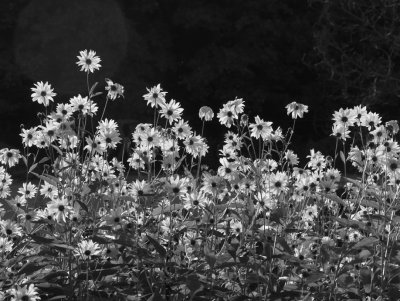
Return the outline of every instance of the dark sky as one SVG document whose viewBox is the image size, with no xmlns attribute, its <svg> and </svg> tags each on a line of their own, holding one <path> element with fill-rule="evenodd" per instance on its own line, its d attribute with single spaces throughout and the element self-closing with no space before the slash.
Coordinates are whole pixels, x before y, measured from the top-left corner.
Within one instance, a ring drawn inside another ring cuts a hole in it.
<svg viewBox="0 0 400 301">
<path fill-rule="evenodd" d="M 333 89 L 339 90 L 322 76 L 315 58 L 317 20 L 320 15 L 320 6 L 310 6 L 311 1 L 301 0 L 228 0 L 101 0 L 71 0 L 65 1 L 43 0 L 16 0 L 0 2 L 0 31 L 2 35 L 0 50 L 1 102 L 0 120 L 3 130 L 0 135 L 0 146 L 20 147 L 19 126 L 22 122 L 27 126 L 37 125 L 36 112 L 43 108 L 30 100 L 30 88 L 38 81 L 49 81 L 57 94 L 56 103 L 68 102 L 69 98 L 86 91 L 86 76 L 76 65 L 77 57 L 80 50 L 93 48 L 102 59 L 102 68 L 89 77 L 91 84 L 98 80 L 100 89 L 104 88 L 104 78 L 109 78 L 125 86 L 125 99 L 110 104 L 108 116 L 117 120 L 126 131 L 139 122 L 149 122 L 153 113 L 146 107 L 142 97 L 148 87 L 161 83 L 169 97 L 181 102 L 184 109 L 184 118 L 189 120 L 195 130 L 200 131 L 200 122 L 197 117 L 198 109 L 204 105 L 212 106 L 216 114 L 222 104 L 236 97 L 244 98 L 247 105 L 247 112 L 273 122 L 275 127 L 279 125 L 285 129 L 291 125 L 291 120 L 286 114 L 285 105 L 295 100 L 310 106 L 310 112 L 297 125 L 297 140 L 301 142 L 301 150 L 317 142 L 323 145 L 331 126 L 328 120 L 341 103 L 328 97 Z M 210 143 L 216 147 L 220 143 L 223 129 L 216 121 L 208 125 L 210 135 L 206 135 Z M 102 110 L 104 103 L 99 98 L 99 105 Z"/>
</svg>

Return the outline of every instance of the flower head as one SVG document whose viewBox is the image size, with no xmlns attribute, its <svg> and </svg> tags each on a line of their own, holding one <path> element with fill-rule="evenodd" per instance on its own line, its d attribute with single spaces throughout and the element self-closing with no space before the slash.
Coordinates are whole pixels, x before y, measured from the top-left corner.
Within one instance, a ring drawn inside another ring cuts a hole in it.
<svg viewBox="0 0 400 301">
<path fill-rule="evenodd" d="M 50 84 L 41 82 L 37 82 L 34 88 L 30 89 L 34 92 L 31 94 L 32 100 L 33 102 L 37 101 L 40 104 L 42 104 L 47 107 L 48 106 L 50 101 L 54 101 L 53 98 L 57 94 L 52 92 L 55 89 L 52 89 Z"/>
<path fill-rule="evenodd" d="M 23 301 L 27 300 L 32 301 L 40 300 L 39 293 L 38 295 L 37 288 L 33 285 L 35 284 L 31 284 L 28 286 L 24 285 L 26 286 L 21 287 L 18 285 L 15 287 L 9 290 L 8 293 L 12 296 L 10 300 L 13 301 Z"/>
<path fill-rule="evenodd" d="M 147 105 L 151 104 L 151 107 L 161 106 L 165 104 L 165 94 L 166 96 L 167 92 L 163 91 L 159 83 L 158 85 L 153 87 L 150 89 L 146 88 L 148 92 L 147 94 L 143 95 L 143 97 L 146 101 L 147 99 Z"/>
<path fill-rule="evenodd" d="M 210 107 L 206 106 L 204 106 L 200 108 L 199 112 L 199 116 L 201 120 L 210 121 L 212 120 L 214 116 L 214 112 L 213 111 Z"/>
<path fill-rule="evenodd" d="M 80 56 L 77 56 L 78 60 L 79 60 L 76 64 L 81 67 L 81 71 L 89 72 L 94 73 L 94 70 L 98 70 L 102 66 L 99 64 L 101 60 L 100 57 L 96 56 L 96 52 L 92 50 L 89 51 L 89 54 L 86 49 L 85 51 L 80 51 Z"/>
<path fill-rule="evenodd" d="M 118 97 L 124 97 L 124 87 L 121 85 L 117 83 L 112 83 L 114 82 L 109 79 L 105 79 L 107 85 L 105 88 L 106 91 L 108 91 L 107 97 L 112 100 L 114 100 Z"/>
<path fill-rule="evenodd" d="M 302 118 L 303 118 L 303 114 L 308 112 L 308 106 L 306 105 L 300 104 L 296 102 L 292 102 L 286 106 L 287 112 L 288 115 L 292 114 L 292 119 L 297 119 L 297 117 Z"/>
</svg>

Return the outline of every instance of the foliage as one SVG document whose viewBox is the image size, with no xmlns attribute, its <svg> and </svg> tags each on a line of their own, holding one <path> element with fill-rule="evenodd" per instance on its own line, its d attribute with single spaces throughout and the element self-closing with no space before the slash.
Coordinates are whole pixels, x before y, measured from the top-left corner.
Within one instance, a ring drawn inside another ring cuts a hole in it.
<svg viewBox="0 0 400 301">
<path fill-rule="evenodd" d="M 124 87 L 107 78 L 104 92 L 98 90 L 99 84 L 90 85 L 90 76 L 103 63 L 94 51 L 81 51 L 77 64 L 86 75 L 87 96 L 73 96 L 68 103 L 52 103 L 57 96 L 49 83 L 38 82 L 32 89 L 32 100 L 45 108 L 39 113 L 40 125 L 22 130 L 23 151 L 5 148 L 0 151 L 1 172 L 0 211 L 1 297 L 7 300 L 100 300 L 104 298 L 118 300 L 338 300 L 373 298 L 379 300 L 396 298 L 399 292 L 400 247 L 397 240 L 399 228 L 400 147 L 396 141 L 399 130 L 397 122 L 392 121 L 382 124 L 381 117 L 361 106 L 334 112 L 332 134 L 336 140 L 335 152 L 330 157 L 312 149 L 305 167 L 299 167 L 299 159 L 291 149 L 295 127 L 308 111 L 308 106 L 293 102 L 285 106 L 294 124 L 286 131 L 257 116 L 250 118 L 245 112 L 245 100 L 236 98 L 225 103 L 216 116 L 227 130 L 222 148 L 218 154 L 220 164 L 213 169 L 200 163 L 209 151 L 205 137 L 206 123 L 215 116 L 210 107 L 200 107 L 199 114 L 202 125 L 199 135 L 182 117 L 183 111 L 179 102 L 169 99 L 160 84 L 148 89 L 144 97 L 153 114 L 153 122 L 138 124 L 129 141 L 121 140 L 117 122 L 104 116 L 108 106 L 118 106 L 124 95 Z M 26 179 L 15 194 L 11 189 L 12 179 L 9 171 L 21 161 L 26 166 Z M 116 155 L 115 149 L 124 143 L 123 152 Z M 346 175 L 350 170 L 358 175 L 351 178 Z M 343 175 L 337 168 L 343 165 Z"/>
</svg>

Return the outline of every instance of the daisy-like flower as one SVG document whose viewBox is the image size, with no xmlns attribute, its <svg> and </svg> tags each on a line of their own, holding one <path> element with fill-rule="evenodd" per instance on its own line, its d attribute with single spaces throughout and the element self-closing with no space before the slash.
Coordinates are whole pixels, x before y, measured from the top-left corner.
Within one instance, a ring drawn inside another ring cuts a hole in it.
<svg viewBox="0 0 400 301">
<path fill-rule="evenodd" d="M 0 237 L 0 256 L 4 256 L 5 253 L 11 252 L 13 244 L 13 241 L 8 239 L 7 237 Z M 0 299 L 1 301 L 1 297 Z"/>
<path fill-rule="evenodd" d="M 274 198 L 273 198 L 268 194 L 263 191 L 259 192 L 257 192 L 257 193 L 254 197 L 257 202 L 255 205 L 255 207 L 258 213 L 263 212 L 265 212 L 269 214 L 270 211 L 276 209 L 277 205 L 277 200 Z"/>
<path fill-rule="evenodd" d="M 210 107 L 206 106 L 202 106 L 199 111 L 199 115 L 200 119 L 206 121 L 210 121 L 212 120 L 214 116 L 214 112 L 213 111 Z"/>
<path fill-rule="evenodd" d="M 41 82 L 37 82 L 34 88 L 31 88 L 32 92 L 35 92 L 31 94 L 32 100 L 33 102 L 37 101 L 39 104 L 43 104 L 45 107 L 49 106 L 50 101 L 54 101 L 53 97 L 57 95 L 52 91 L 55 89 L 52 89 L 50 84 Z"/>
<path fill-rule="evenodd" d="M 99 139 L 100 140 L 102 144 L 104 144 L 106 148 L 110 148 L 115 149 L 122 139 L 120 136 L 120 135 L 119 131 L 113 130 L 115 131 L 108 131 L 100 132 Z"/>
<path fill-rule="evenodd" d="M 18 285 L 15 287 L 9 290 L 8 293 L 11 297 L 10 301 L 25 301 L 29 300 L 30 301 L 34 301 L 41 300 L 41 299 L 38 292 L 37 293 L 37 288 L 33 285 L 35 284 L 29 284 L 31 285 L 27 286 L 26 285 L 22 287 Z"/>
<path fill-rule="evenodd" d="M 130 184 L 128 189 L 131 195 L 136 198 L 139 197 L 148 195 L 152 190 L 150 184 L 148 184 L 145 180 L 139 181 L 140 180 L 136 180 Z"/>
<path fill-rule="evenodd" d="M 92 138 L 88 137 L 85 138 L 86 142 L 86 146 L 83 148 L 85 149 L 92 153 L 97 153 L 101 155 L 106 151 L 106 149 L 105 145 L 97 135 L 94 139 L 94 141 Z"/>
<path fill-rule="evenodd" d="M 308 106 L 306 105 L 300 104 L 296 102 L 292 102 L 285 107 L 287 110 L 287 115 L 292 115 L 292 119 L 303 118 L 303 114 L 308 112 Z"/>
<path fill-rule="evenodd" d="M 112 209 L 111 208 L 111 212 L 101 218 L 105 221 L 103 221 L 102 225 L 106 225 L 116 227 L 122 227 L 122 226 L 125 222 L 124 218 L 127 213 L 123 211 L 123 209 L 119 207 L 120 208 Z"/>
<path fill-rule="evenodd" d="M 71 104 L 67 104 L 61 103 L 62 104 L 57 104 L 56 111 L 56 113 L 61 115 L 64 116 L 65 119 L 67 119 L 73 115 L 74 109 L 72 105 Z"/>
<path fill-rule="evenodd" d="M 160 135 L 158 131 L 153 128 L 151 128 L 143 135 L 142 139 L 143 147 L 150 148 L 159 146 L 160 140 Z"/>
<path fill-rule="evenodd" d="M 363 108 L 360 104 L 359 106 L 356 106 L 352 109 L 351 109 L 353 112 L 353 114 L 356 118 L 356 123 L 359 127 L 361 124 L 361 118 L 366 115 L 367 115 L 367 108 L 364 106 Z"/>
<path fill-rule="evenodd" d="M 32 147 L 35 143 L 35 139 L 36 139 L 38 134 L 37 131 L 37 127 L 33 127 L 29 129 L 22 129 L 22 133 L 20 135 L 22 138 L 22 142 L 25 148 L 26 147 Z"/>
<path fill-rule="evenodd" d="M 91 240 L 84 240 L 79 243 L 78 244 L 74 251 L 74 252 L 77 257 L 81 257 L 82 259 L 87 260 L 91 258 L 93 256 L 98 256 L 100 255 L 102 251 L 99 244 L 96 243 Z"/>
<path fill-rule="evenodd" d="M 388 137 L 386 129 L 383 125 L 381 125 L 377 127 L 376 126 L 375 130 L 371 131 L 370 134 L 373 135 L 374 139 L 373 138 L 374 143 L 378 144 L 385 140 Z"/>
<path fill-rule="evenodd" d="M 30 181 L 29 183 L 25 183 L 19 188 L 18 193 L 20 193 L 22 197 L 26 199 L 30 199 L 34 197 L 36 197 L 35 196 L 37 192 L 37 187 L 33 184 Z"/>
<path fill-rule="evenodd" d="M 348 127 L 344 126 L 341 124 L 334 124 L 332 128 L 332 132 L 331 136 L 333 136 L 344 141 L 346 141 L 347 138 L 350 138 L 350 132 L 348 129 Z"/>
<path fill-rule="evenodd" d="M 187 192 L 187 188 L 186 186 L 187 182 L 186 178 L 180 178 L 179 175 L 174 175 L 176 176 L 171 176 L 166 179 L 165 182 L 165 186 L 168 192 L 172 195 L 176 197 L 179 197 L 183 195 Z"/>
<path fill-rule="evenodd" d="M 57 199 L 53 199 L 53 200 L 47 204 L 48 212 L 49 210 L 50 214 L 54 215 L 54 219 L 59 223 L 63 222 L 65 223 L 70 214 L 72 214 L 73 210 L 72 206 L 70 206 L 67 199 L 63 198 Z"/>
<path fill-rule="evenodd" d="M 100 57 L 96 56 L 96 52 L 92 50 L 89 51 L 89 54 L 86 49 L 83 51 L 79 51 L 80 55 L 76 57 L 78 58 L 78 62 L 76 62 L 76 64 L 81 67 L 81 71 L 94 73 L 94 70 L 98 70 L 102 66 L 99 64 L 101 61 Z"/>
<path fill-rule="evenodd" d="M 337 125 L 340 125 L 347 128 L 354 125 L 357 120 L 356 119 L 356 115 L 355 115 L 353 110 L 346 108 L 347 109 L 340 108 L 339 111 L 335 111 L 333 115 L 333 119 Z"/>
<path fill-rule="evenodd" d="M 235 162 L 230 162 L 226 159 L 228 158 L 220 158 L 220 160 L 219 160 L 221 165 L 218 169 L 218 175 L 225 179 L 230 180 L 232 180 L 236 178 L 238 174 L 237 170 L 238 166 L 239 165 Z"/>
<path fill-rule="evenodd" d="M 161 111 L 160 109 L 161 115 L 162 117 L 166 118 L 171 125 L 175 122 L 181 119 L 181 115 L 184 109 L 180 107 L 180 103 L 175 101 L 174 99 L 171 99 L 169 103 L 165 103 L 165 104 L 161 106 Z"/>
<path fill-rule="evenodd" d="M 251 133 L 251 137 L 255 137 L 257 139 L 261 137 L 263 138 L 261 139 L 267 139 L 268 135 L 272 132 L 272 122 L 266 122 L 263 120 L 258 116 L 256 116 L 255 119 L 255 124 L 250 124 Z"/>
<path fill-rule="evenodd" d="M 221 124 L 226 126 L 226 127 L 230 128 L 234 122 L 234 120 L 238 118 L 238 116 L 232 107 L 225 104 L 222 109 L 221 108 L 219 112 L 217 115 Z"/>
<path fill-rule="evenodd" d="M 8 165 L 8 167 L 12 167 L 18 164 L 19 160 L 21 157 L 19 150 L 13 149 L 4 148 L 0 150 L 0 162 L 5 165 Z"/>
<path fill-rule="evenodd" d="M 396 120 L 391 120 L 387 122 L 386 123 L 385 125 L 388 131 L 394 134 L 397 134 L 398 133 L 400 128 L 399 127 L 398 121 Z"/>
<path fill-rule="evenodd" d="M 298 165 L 299 161 L 297 154 L 296 154 L 291 150 L 287 150 L 285 153 L 285 158 L 288 163 L 292 166 L 294 166 Z"/>
<path fill-rule="evenodd" d="M 109 79 L 106 78 L 105 80 L 107 84 L 107 85 L 105 88 L 106 91 L 108 91 L 107 97 L 112 100 L 114 100 L 118 97 L 120 97 L 124 98 L 124 87 L 121 85 L 117 83 L 113 83 L 113 81 Z"/>
<path fill-rule="evenodd" d="M 158 84 L 158 85 L 151 88 L 150 89 L 146 88 L 148 92 L 148 93 L 143 95 L 143 97 L 146 101 L 147 99 L 147 105 L 151 104 L 151 107 L 155 107 L 160 106 L 161 108 L 164 104 L 165 106 L 165 97 L 167 93 L 168 92 L 163 91 L 163 90 L 160 86 L 160 84 Z"/>
<path fill-rule="evenodd" d="M 228 101 L 226 105 L 231 108 L 236 115 L 242 114 L 244 111 L 244 102 L 242 98 L 237 98 L 237 96 L 234 100 Z"/>
<path fill-rule="evenodd" d="M 145 168 L 145 162 L 138 152 L 134 151 L 131 156 L 131 157 L 127 159 L 127 162 L 130 164 L 128 165 L 134 169 L 134 170 L 143 169 Z"/>
<path fill-rule="evenodd" d="M 243 230 L 243 226 L 242 222 L 237 220 L 233 220 L 233 222 L 231 222 L 230 227 L 231 233 L 235 235 L 239 235 Z"/>
<path fill-rule="evenodd" d="M 370 130 L 376 127 L 381 124 L 381 118 L 378 113 L 369 112 L 369 113 L 362 116 L 361 119 L 361 125 L 367 127 L 369 131 Z"/>
<path fill-rule="evenodd" d="M 205 195 L 204 191 L 201 191 L 195 190 L 190 193 L 186 194 L 183 199 L 184 199 L 184 208 L 189 209 L 193 209 L 202 208 L 205 204 L 207 202 L 207 198 Z"/>
<path fill-rule="evenodd" d="M 302 219 L 305 221 L 312 221 L 316 218 L 318 217 L 318 209 L 316 205 L 311 205 L 313 206 L 307 206 L 303 211 Z"/>
<path fill-rule="evenodd" d="M 198 135 L 196 136 L 192 136 L 186 139 L 184 142 L 186 152 L 190 154 L 195 158 L 199 156 L 205 156 L 208 150 L 208 147 L 204 140 L 205 139 Z"/>
<path fill-rule="evenodd" d="M 20 226 L 15 222 L 11 220 L 0 220 L 0 225 L 1 233 L 3 233 L 5 235 L 10 237 L 15 236 L 21 236 L 22 234 L 22 230 Z"/>
<path fill-rule="evenodd" d="M 79 93 L 79 95 L 70 99 L 70 103 L 74 111 L 78 111 L 84 115 L 89 114 L 87 115 L 93 116 L 98 110 L 98 108 L 96 104 L 92 101 L 88 100 L 88 97 L 82 97 Z"/>
<path fill-rule="evenodd" d="M 265 184 L 273 194 L 279 195 L 281 192 L 285 192 L 287 190 L 288 176 L 283 172 L 277 172 L 274 174 L 273 172 L 267 179 Z"/>
<path fill-rule="evenodd" d="M 44 197 L 51 198 L 55 196 L 56 195 L 58 195 L 58 191 L 57 187 L 56 187 L 52 185 L 47 182 L 46 182 L 41 186 L 40 193 L 40 194 L 44 196 Z"/>
<path fill-rule="evenodd" d="M 191 128 L 188 123 L 188 122 L 181 119 L 173 126 L 173 130 L 177 138 L 183 140 L 187 139 L 187 137 L 189 137 L 193 135 Z"/>
<path fill-rule="evenodd" d="M 204 177 L 203 181 L 203 185 L 201 189 L 202 190 L 207 193 L 214 194 L 218 192 L 223 186 L 223 178 L 222 178 L 219 176 L 214 176 L 208 173 L 203 173 L 203 177 Z"/>
</svg>

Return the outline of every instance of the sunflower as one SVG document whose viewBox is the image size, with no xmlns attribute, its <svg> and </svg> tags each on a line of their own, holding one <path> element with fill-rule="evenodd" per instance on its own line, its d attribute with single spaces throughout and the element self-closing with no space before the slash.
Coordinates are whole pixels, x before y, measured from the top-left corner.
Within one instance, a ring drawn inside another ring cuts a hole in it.
<svg viewBox="0 0 400 301">
<path fill-rule="evenodd" d="M 146 101 L 147 99 L 147 105 L 151 104 L 151 107 L 155 107 L 158 106 L 163 107 L 161 106 L 165 105 L 165 97 L 167 93 L 168 92 L 163 91 L 163 90 L 160 86 L 160 84 L 157 84 L 159 85 L 153 87 L 150 89 L 146 88 L 148 92 L 148 93 L 143 95 L 143 97 Z"/>
<path fill-rule="evenodd" d="M 112 100 L 114 100 L 119 97 L 124 97 L 124 87 L 121 85 L 117 83 L 112 83 L 114 82 L 109 79 L 105 79 L 107 85 L 105 88 L 106 91 L 108 91 L 107 97 Z"/>
<path fill-rule="evenodd" d="M 182 118 L 181 115 L 184 109 L 180 107 L 180 103 L 175 101 L 174 98 L 173 100 L 172 98 L 170 102 L 163 105 L 162 106 L 160 111 L 162 117 L 166 118 L 170 125 Z"/>
<path fill-rule="evenodd" d="M 54 89 L 52 89 L 50 84 L 41 82 L 37 82 L 34 88 L 31 88 L 32 92 L 35 92 L 31 94 L 32 100 L 33 102 L 37 101 L 40 104 L 44 104 L 45 107 L 49 106 L 50 101 L 54 101 L 53 97 L 56 96 L 56 93 L 52 93 Z"/>
<path fill-rule="evenodd" d="M 4 148 L 0 150 L 0 162 L 5 165 L 7 165 L 10 167 L 12 167 L 18 164 L 19 160 L 22 156 L 20 154 L 19 150 L 13 149 Z"/>
<path fill-rule="evenodd" d="M 297 119 L 297 117 L 302 118 L 303 118 L 303 114 L 308 112 L 308 106 L 301 104 L 300 104 L 296 102 L 292 102 L 285 107 L 287 110 L 287 115 L 292 115 L 292 119 Z"/>
<path fill-rule="evenodd" d="M 33 285 L 35 284 L 31 284 L 28 286 L 24 286 L 22 287 L 18 285 L 15 287 L 9 290 L 8 292 L 11 297 L 10 301 L 28 301 L 26 300 L 32 301 L 41 300 L 37 291 L 37 288 Z"/>
<path fill-rule="evenodd" d="M 100 255 L 102 251 L 99 245 L 91 240 L 84 240 L 79 243 L 78 244 L 74 251 L 74 252 L 77 257 L 81 257 L 83 259 L 89 259 L 93 256 L 98 256 Z"/>
<path fill-rule="evenodd" d="M 89 51 L 89 54 L 86 49 L 85 51 L 80 51 L 80 55 L 78 56 L 77 57 L 79 61 L 76 64 L 81 67 L 81 71 L 89 72 L 94 73 L 94 70 L 98 70 L 102 66 L 99 64 L 101 60 L 100 57 L 96 56 L 96 52 L 92 50 Z"/>
</svg>

